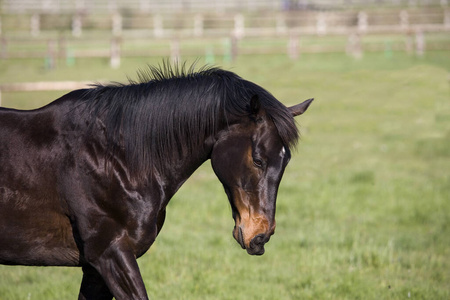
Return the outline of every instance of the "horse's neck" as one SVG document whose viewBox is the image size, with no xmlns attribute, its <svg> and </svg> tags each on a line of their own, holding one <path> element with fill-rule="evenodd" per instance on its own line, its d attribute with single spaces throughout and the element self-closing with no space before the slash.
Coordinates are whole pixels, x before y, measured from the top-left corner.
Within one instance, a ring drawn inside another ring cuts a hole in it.
<svg viewBox="0 0 450 300">
<path fill-rule="evenodd" d="M 214 141 L 211 137 L 207 143 L 206 141 L 201 148 L 197 149 L 190 154 L 187 154 L 180 158 L 176 160 L 167 168 L 157 176 L 160 180 L 160 184 L 166 192 L 166 197 L 168 201 L 184 183 L 204 162 L 208 160 L 214 144 Z"/>
</svg>

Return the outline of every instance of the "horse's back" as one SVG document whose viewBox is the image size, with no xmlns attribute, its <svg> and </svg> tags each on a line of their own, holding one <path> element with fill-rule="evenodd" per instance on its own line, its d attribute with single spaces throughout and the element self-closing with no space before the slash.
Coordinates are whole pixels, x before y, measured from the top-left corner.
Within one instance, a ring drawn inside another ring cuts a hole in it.
<svg viewBox="0 0 450 300">
<path fill-rule="evenodd" d="M 63 96 L 62 101 L 56 101 L 52 104 L 40 109 L 28 111 L 0 108 L 0 264 L 50 265 L 78 265 L 79 255 L 73 236 L 71 224 L 65 211 L 64 202 L 59 191 L 58 181 L 70 151 L 66 148 L 67 144 L 63 142 L 68 138 L 67 117 L 70 111 L 70 105 Z"/>
</svg>

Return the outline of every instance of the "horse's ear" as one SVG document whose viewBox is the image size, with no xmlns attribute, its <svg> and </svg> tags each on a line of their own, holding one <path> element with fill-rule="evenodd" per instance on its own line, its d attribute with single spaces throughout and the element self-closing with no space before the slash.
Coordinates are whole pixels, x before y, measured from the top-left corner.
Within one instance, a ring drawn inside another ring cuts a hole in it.
<svg viewBox="0 0 450 300">
<path fill-rule="evenodd" d="M 249 105 L 250 113 L 253 115 L 258 115 L 259 111 L 260 113 L 261 106 L 259 98 L 259 96 L 255 94 L 255 96 L 254 94 L 250 100 L 250 107 Z"/>
<path fill-rule="evenodd" d="M 305 112 L 314 99 L 315 98 L 311 98 L 299 104 L 292 106 L 288 108 L 291 112 L 294 117 L 302 114 Z"/>
</svg>

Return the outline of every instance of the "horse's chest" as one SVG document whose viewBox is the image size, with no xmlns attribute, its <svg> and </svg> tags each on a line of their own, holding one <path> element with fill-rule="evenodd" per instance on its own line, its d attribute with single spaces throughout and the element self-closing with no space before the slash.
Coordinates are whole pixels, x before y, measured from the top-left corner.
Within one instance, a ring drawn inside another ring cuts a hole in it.
<svg viewBox="0 0 450 300">
<path fill-rule="evenodd" d="M 147 217 L 148 220 L 142 221 L 127 228 L 127 233 L 129 237 L 130 241 L 133 246 L 134 250 L 136 256 L 139 257 L 145 253 L 151 246 L 155 240 L 157 235 L 157 227 L 156 218 L 151 218 Z"/>
<path fill-rule="evenodd" d="M 114 224 L 110 227 L 117 227 L 116 232 L 122 232 L 127 235 L 130 243 L 134 249 L 136 256 L 140 256 L 146 252 L 154 242 L 157 235 L 157 219 L 159 207 L 157 203 L 153 204 L 149 204 L 143 200 L 139 201 L 135 199 L 126 199 L 127 205 L 124 205 L 120 211 L 110 211 L 109 214 L 108 219 L 113 219 Z"/>
</svg>

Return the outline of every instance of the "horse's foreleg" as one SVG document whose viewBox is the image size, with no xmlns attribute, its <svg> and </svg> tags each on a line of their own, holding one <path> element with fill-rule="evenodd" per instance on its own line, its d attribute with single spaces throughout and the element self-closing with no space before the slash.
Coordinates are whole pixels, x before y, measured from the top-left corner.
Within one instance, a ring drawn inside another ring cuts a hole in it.
<svg viewBox="0 0 450 300">
<path fill-rule="evenodd" d="M 89 262 L 100 274 L 109 290 L 117 300 L 128 299 L 139 299 L 141 300 L 148 299 L 144 283 L 142 279 L 136 259 L 136 258 L 126 242 L 120 240 L 113 243 L 103 252 L 99 258 Z"/>
<path fill-rule="evenodd" d="M 83 266 L 83 277 L 80 290 L 79 296 L 78 300 L 97 300 L 95 299 L 104 300 L 110 300 L 114 297 L 109 290 L 102 277 L 92 266 L 88 265 Z"/>
</svg>

